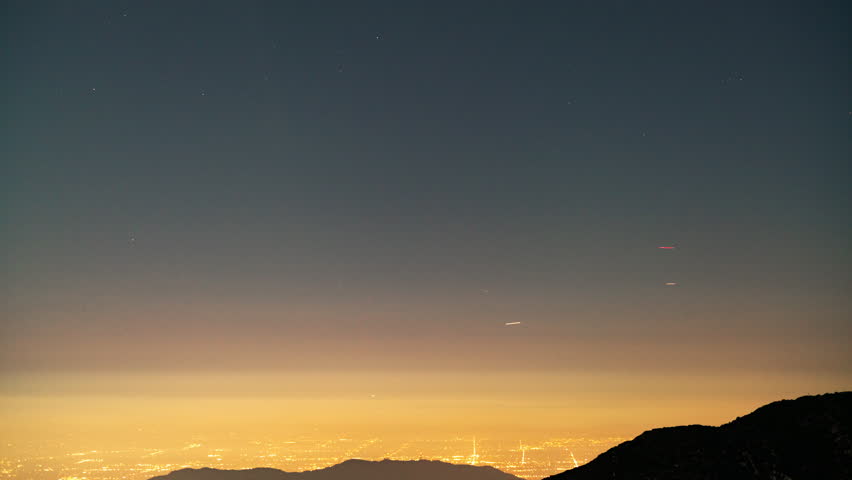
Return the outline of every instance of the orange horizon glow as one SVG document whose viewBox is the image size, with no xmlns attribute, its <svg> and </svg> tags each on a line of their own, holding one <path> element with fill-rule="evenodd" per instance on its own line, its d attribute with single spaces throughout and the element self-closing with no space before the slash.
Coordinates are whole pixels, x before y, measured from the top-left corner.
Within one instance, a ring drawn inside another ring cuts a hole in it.
<svg viewBox="0 0 852 480">
<path fill-rule="evenodd" d="M 530 445 L 571 445 L 569 438 L 585 438 L 586 451 L 599 453 L 650 428 L 686 424 L 721 425 L 774 400 L 837 390 L 836 386 L 851 384 L 847 375 L 733 374 L 696 376 L 684 373 L 665 375 L 656 373 L 557 371 L 544 372 L 424 371 L 416 372 L 351 370 L 343 372 L 189 372 L 22 374 L 5 376 L 0 393 L 0 421 L 4 426 L 4 458 L 27 457 L 27 445 L 40 442 L 42 451 L 64 460 L 70 469 L 90 469 L 94 463 L 109 461 L 92 454 L 84 464 L 67 449 L 126 451 L 125 455 L 148 455 L 159 451 L 173 460 L 183 458 L 187 465 L 235 468 L 267 466 L 298 471 L 327 466 L 291 458 L 235 457 L 233 452 L 246 450 L 255 440 L 277 445 L 298 437 L 302 445 L 325 438 L 382 439 L 385 445 L 425 442 L 417 454 L 397 455 L 395 459 L 427 458 L 467 462 L 467 441 L 457 441 L 459 451 L 451 455 L 440 446 L 455 438 L 478 438 L 491 444 L 491 455 L 507 472 L 531 471 L 499 458 L 511 458 L 510 446 L 520 439 Z M 181 446 L 197 442 L 212 452 L 208 462 L 182 452 Z M 379 460 L 391 449 L 354 457 Z M 345 460 L 345 449 L 326 461 Z M 63 445 L 45 443 L 45 432 Z M 160 464 L 158 474 L 177 465 Z"/>
</svg>

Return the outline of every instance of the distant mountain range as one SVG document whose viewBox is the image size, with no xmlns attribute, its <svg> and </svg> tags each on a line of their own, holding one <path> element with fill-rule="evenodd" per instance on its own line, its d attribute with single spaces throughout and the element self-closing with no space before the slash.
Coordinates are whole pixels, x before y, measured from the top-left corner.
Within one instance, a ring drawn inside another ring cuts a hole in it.
<svg viewBox="0 0 852 480">
<path fill-rule="evenodd" d="M 303 472 L 289 472 L 268 468 L 258 468 L 247 470 L 220 470 L 207 468 L 178 470 L 164 476 L 155 477 L 150 480 L 522 480 L 489 466 L 456 465 L 437 461 L 422 460 L 414 461 L 399 461 L 385 460 L 377 462 L 360 460 L 349 460 L 340 464 L 323 469 Z"/>
<path fill-rule="evenodd" d="M 614 447 L 587 464 L 551 477 L 551 480 L 847 480 L 852 478 L 852 392 L 843 392 L 775 402 L 762 407 L 750 414 L 718 427 L 695 425 L 655 429 L 643 433 L 634 439 Z"/>
</svg>

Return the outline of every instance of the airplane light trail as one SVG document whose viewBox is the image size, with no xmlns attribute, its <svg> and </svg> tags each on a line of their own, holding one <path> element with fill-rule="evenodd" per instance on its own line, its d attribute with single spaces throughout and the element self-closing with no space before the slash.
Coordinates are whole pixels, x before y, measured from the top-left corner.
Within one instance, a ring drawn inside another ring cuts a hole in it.
<svg viewBox="0 0 852 480">
<path fill-rule="evenodd" d="M 517 325 L 522 323 L 519 321 L 515 322 L 509 322 L 505 323 L 506 326 Z"/>
<path fill-rule="evenodd" d="M 677 247 L 671 246 L 659 246 L 658 249 L 663 249 L 672 250 L 676 248 Z"/>
</svg>

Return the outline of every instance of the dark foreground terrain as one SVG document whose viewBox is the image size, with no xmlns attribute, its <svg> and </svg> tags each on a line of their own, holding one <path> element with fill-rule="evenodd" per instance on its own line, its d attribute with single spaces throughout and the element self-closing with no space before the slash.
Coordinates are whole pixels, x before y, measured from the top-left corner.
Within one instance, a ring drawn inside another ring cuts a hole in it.
<svg viewBox="0 0 852 480">
<path fill-rule="evenodd" d="M 519 478 L 486 466 L 455 465 L 436 461 L 421 460 L 417 461 L 397 461 L 385 460 L 378 462 L 358 460 L 349 460 L 340 464 L 320 470 L 290 473 L 275 469 L 261 468 L 246 470 L 187 469 L 179 470 L 164 476 L 155 477 L 150 480 L 520 480 Z"/>
<path fill-rule="evenodd" d="M 843 392 L 775 402 L 762 407 L 750 414 L 718 427 L 696 425 L 654 429 L 609 450 L 587 464 L 548 478 L 554 480 L 759 480 L 852 480 L 852 392 Z"/>
</svg>

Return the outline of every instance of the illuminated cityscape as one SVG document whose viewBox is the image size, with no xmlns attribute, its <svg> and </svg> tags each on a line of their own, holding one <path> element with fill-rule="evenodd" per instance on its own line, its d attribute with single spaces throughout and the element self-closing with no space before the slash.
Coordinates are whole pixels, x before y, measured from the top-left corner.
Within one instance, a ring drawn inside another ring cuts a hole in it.
<svg viewBox="0 0 852 480">
<path fill-rule="evenodd" d="M 287 439 L 243 440 L 234 437 L 221 441 L 197 438 L 182 445 L 135 446 L 116 449 L 64 450 L 72 439 L 60 439 L 42 443 L 3 443 L 0 464 L 0 480 L 143 480 L 178 469 L 207 467 L 227 469 L 244 469 L 258 467 L 269 467 L 289 471 L 300 471 L 324 468 L 352 458 L 371 460 L 391 459 L 396 460 L 430 459 L 459 464 L 489 465 L 528 480 L 537 480 L 587 462 L 603 451 L 626 440 L 622 438 L 557 438 L 535 441 L 461 437 L 445 440 L 388 441 L 377 438 L 322 438 L 305 435 Z"/>
</svg>

